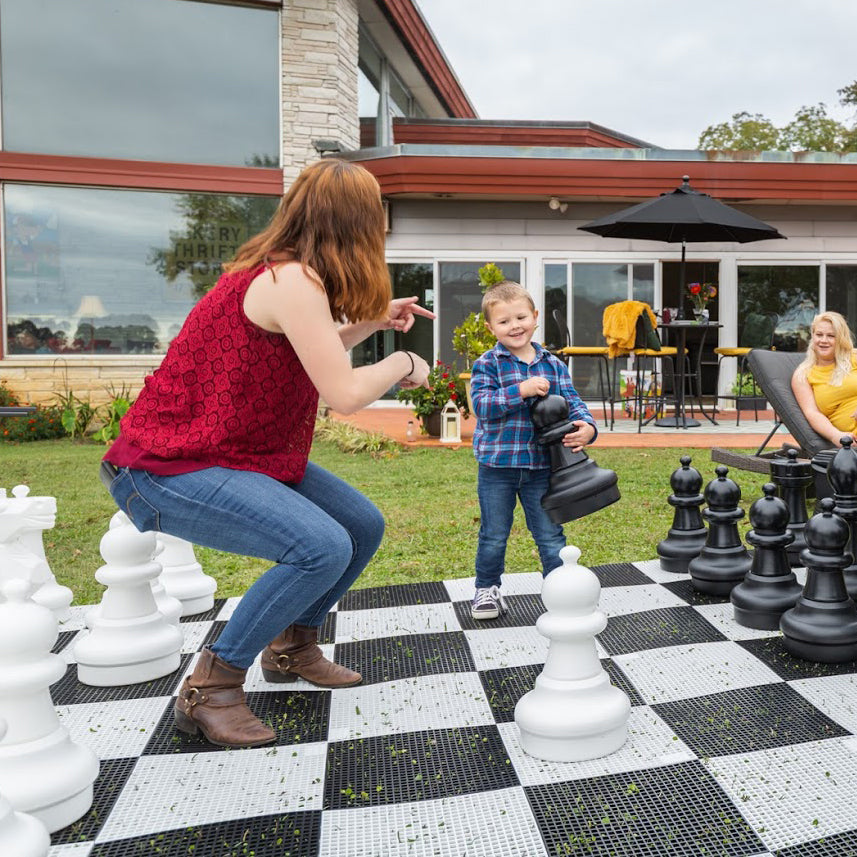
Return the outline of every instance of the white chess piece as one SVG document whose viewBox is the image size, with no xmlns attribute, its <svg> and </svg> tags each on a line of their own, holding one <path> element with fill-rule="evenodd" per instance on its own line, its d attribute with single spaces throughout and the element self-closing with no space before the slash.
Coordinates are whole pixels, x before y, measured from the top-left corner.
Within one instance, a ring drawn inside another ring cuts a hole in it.
<svg viewBox="0 0 857 857">
<path fill-rule="evenodd" d="M 625 693 L 612 685 L 599 660 L 594 637 L 608 625 L 605 614 L 598 609 L 600 584 L 595 574 L 577 563 L 581 553 L 577 547 L 568 546 L 559 551 L 563 564 L 549 573 L 543 582 L 542 599 L 548 611 L 537 618 L 536 629 L 550 641 L 544 670 L 536 679 L 534 688 L 521 698 L 515 707 L 515 720 L 519 728 L 521 745 L 525 752 L 537 758 L 558 762 L 579 761 L 601 757 L 619 749 L 627 740 L 627 722 L 630 712 L 630 701 Z"/>
<path fill-rule="evenodd" d="M 39 578 L 33 581 L 36 587 L 32 595 L 33 600 L 51 609 L 59 622 L 69 619 L 73 594 L 71 589 L 58 583 L 47 561 L 44 547 L 43 532 L 55 526 L 57 509 L 56 498 L 49 496 L 30 496 L 28 487 L 24 485 L 14 486 L 7 508 L 11 509 L 20 508 L 25 519 L 24 524 L 18 535 L 18 541 L 23 547 L 39 557 L 42 563 L 39 569 Z"/>
<path fill-rule="evenodd" d="M 78 678 L 82 683 L 97 686 L 124 685 L 149 681 L 169 674 L 178 669 L 183 638 L 181 630 L 170 623 L 158 609 L 152 590 L 152 582 L 159 574 L 162 566 L 152 558 L 157 545 L 154 532 L 140 533 L 129 521 L 111 527 L 101 540 L 100 549 L 105 562 L 96 573 L 96 579 L 107 587 L 93 620 L 91 630 L 78 634 L 73 651 L 78 667 Z"/>
<path fill-rule="evenodd" d="M 49 691 L 50 686 L 64 676 L 66 665 L 62 658 L 50 651 L 58 635 L 56 619 L 50 610 L 29 599 L 31 586 L 26 580 L 10 580 L 0 584 L 4 600 L 0 605 L 0 718 L 6 722 L 7 730 L 0 743 L 0 791 L 16 810 L 34 815 L 51 833 L 68 825 L 88 812 L 93 800 L 93 783 L 99 773 L 99 763 L 93 751 L 72 742 L 68 730 L 59 721 Z"/>
<path fill-rule="evenodd" d="M 179 600 L 182 606 L 181 616 L 190 616 L 199 614 L 211 609 L 214 604 L 214 594 L 217 588 L 217 584 L 214 578 L 204 573 L 201 564 L 197 561 L 192 543 L 180 538 L 163 533 L 157 533 L 157 540 L 163 547 L 163 551 L 157 557 L 162 566 L 160 579 L 167 594 Z"/>
<path fill-rule="evenodd" d="M 18 857 L 47 857 L 50 845 L 50 837 L 42 822 L 31 815 L 15 811 L 6 799 L 0 793 L 0 854 Z M 0 719 L 0 741 L 1 743 L 7 728 L 5 722 Z"/>
</svg>

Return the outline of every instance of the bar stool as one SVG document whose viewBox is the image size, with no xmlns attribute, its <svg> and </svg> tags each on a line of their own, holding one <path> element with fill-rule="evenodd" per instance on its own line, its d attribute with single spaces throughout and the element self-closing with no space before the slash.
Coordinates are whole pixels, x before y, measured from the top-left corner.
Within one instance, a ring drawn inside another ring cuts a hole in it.
<svg viewBox="0 0 857 857">
<path fill-rule="evenodd" d="M 608 360 L 608 346 L 570 346 L 570 333 L 563 313 L 558 309 L 553 309 L 552 314 L 566 345 L 553 352 L 569 366 L 569 358 L 593 358 L 597 360 L 598 374 L 598 386 L 605 426 L 612 430 L 614 426 L 614 399 L 610 385 L 610 368 Z M 608 423 L 608 403 L 610 414 Z"/>
<path fill-rule="evenodd" d="M 739 345 L 735 347 L 716 347 L 713 352 L 718 355 L 717 370 L 717 384 L 715 388 L 721 398 L 734 399 L 736 407 L 736 425 L 740 425 L 740 402 L 745 399 L 753 399 L 754 417 L 758 422 L 758 396 L 747 396 L 740 393 L 720 396 L 719 391 L 720 370 L 723 359 L 735 357 L 738 362 L 738 377 L 740 378 L 749 371 L 747 367 L 747 356 L 752 349 L 773 350 L 773 337 L 780 317 L 774 312 L 751 312 L 747 316 L 739 334 Z"/>
</svg>

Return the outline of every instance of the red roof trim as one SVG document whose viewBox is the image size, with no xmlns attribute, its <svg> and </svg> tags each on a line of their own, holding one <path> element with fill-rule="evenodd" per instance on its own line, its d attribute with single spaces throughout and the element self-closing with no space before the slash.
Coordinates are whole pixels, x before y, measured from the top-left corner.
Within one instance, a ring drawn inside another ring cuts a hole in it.
<svg viewBox="0 0 857 857">
<path fill-rule="evenodd" d="M 378 0 L 379 8 L 402 40 L 409 53 L 420 68 L 424 71 L 433 90 L 453 117 L 462 118 L 476 118 L 476 114 L 459 82 L 422 17 L 410 0 Z"/>
<path fill-rule="evenodd" d="M 156 190 L 197 191 L 249 194 L 282 195 L 284 187 L 283 172 L 279 169 L 237 167 L 133 161 L 127 160 L 86 158 L 7 152 L 0 152 L 0 181 L 115 187 Z"/>
<path fill-rule="evenodd" d="M 644 199 L 678 187 L 683 175 L 689 175 L 694 188 L 725 201 L 794 201 L 854 202 L 857 198 L 857 168 L 852 164 L 777 163 L 720 161 L 671 161 L 458 157 L 427 157 L 402 155 L 387 158 L 360 160 L 378 178 L 384 195 L 409 194 L 447 194 L 496 197 L 559 196 L 567 199 L 590 198 Z"/>
</svg>

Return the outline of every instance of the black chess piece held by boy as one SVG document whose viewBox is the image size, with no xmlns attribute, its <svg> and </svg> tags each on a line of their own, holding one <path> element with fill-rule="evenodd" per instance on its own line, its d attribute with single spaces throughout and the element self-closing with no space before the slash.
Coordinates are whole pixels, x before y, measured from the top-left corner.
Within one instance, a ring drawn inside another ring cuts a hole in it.
<svg viewBox="0 0 857 857">
<path fill-rule="evenodd" d="M 575 431 L 574 422 L 569 419 L 569 406 L 564 397 L 559 395 L 548 395 L 535 402 L 531 409 L 531 416 L 535 429 L 537 442 L 547 447 L 551 463 L 551 473 L 548 489 L 541 502 L 543 508 L 554 523 L 563 523 L 580 518 L 599 510 L 619 500 L 618 477 L 614 471 L 600 467 L 582 451 L 573 452 L 561 443 L 565 435 Z"/>
</svg>

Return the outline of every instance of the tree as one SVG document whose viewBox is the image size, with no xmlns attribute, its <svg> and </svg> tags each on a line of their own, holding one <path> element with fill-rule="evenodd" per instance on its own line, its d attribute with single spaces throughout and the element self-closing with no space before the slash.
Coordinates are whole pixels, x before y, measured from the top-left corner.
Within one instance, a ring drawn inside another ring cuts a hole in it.
<svg viewBox="0 0 857 857">
<path fill-rule="evenodd" d="M 704 150 L 749 151 L 769 150 L 846 152 L 857 151 L 857 125 L 848 126 L 828 115 L 826 105 L 820 101 L 817 105 L 800 107 L 794 118 L 782 128 L 778 128 L 768 119 L 760 114 L 751 114 L 745 111 L 733 114 L 731 121 L 710 126 L 703 131 L 698 142 L 698 148 Z M 841 104 L 857 107 L 857 81 L 837 91 Z"/>
</svg>

